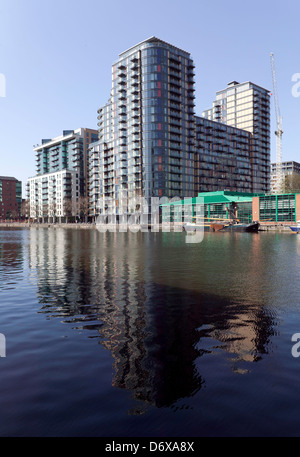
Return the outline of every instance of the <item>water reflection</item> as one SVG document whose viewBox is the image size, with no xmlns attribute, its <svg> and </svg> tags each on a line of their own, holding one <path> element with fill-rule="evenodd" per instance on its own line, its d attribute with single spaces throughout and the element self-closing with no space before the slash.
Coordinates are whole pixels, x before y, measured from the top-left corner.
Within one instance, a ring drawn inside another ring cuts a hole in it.
<svg viewBox="0 0 300 457">
<path fill-rule="evenodd" d="M 24 260 L 24 233 L 21 231 L 11 231 L 3 229 L 0 232 L 0 292 L 6 290 L 12 290 L 16 288 L 19 280 L 21 280 L 22 276 Z"/>
<path fill-rule="evenodd" d="M 96 338 L 112 355 L 114 362 L 113 386 L 130 390 L 136 399 L 161 407 L 174 405 L 177 400 L 195 395 L 207 382 L 202 373 L 202 359 L 221 351 L 227 356 L 232 370 L 240 375 L 251 369 L 251 364 L 258 361 L 271 350 L 271 338 L 277 331 L 276 311 L 269 305 L 268 284 L 270 272 L 265 266 L 269 261 L 268 250 L 263 248 L 264 237 L 250 235 L 243 238 L 233 235 L 208 234 L 202 244 L 186 246 L 183 234 L 127 234 L 109 233 L 101 234 L 96 231 L 48 229 L 31 229 L 30 234 L 30 268 L 36 270 L 38 281 L 38 297 L 42 306 L 40 311 L 50 319 L 58 317 L 75 328 L 87 331 L 90 338 Z"/>
</svg>

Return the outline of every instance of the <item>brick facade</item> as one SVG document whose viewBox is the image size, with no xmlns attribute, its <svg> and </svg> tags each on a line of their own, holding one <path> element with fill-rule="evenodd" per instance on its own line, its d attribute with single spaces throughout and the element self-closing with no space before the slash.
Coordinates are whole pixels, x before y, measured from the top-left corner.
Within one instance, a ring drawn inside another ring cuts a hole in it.
<svg viewBox="0 0 300 457">
<path fill-rule="evenodd" d="M 15 218 L 20 215 L 21 205 L 20 186 L 20 182 L 14 178 L 6 177 L 0 177 L 0 219 L 4 219 Z"/>
</svg>

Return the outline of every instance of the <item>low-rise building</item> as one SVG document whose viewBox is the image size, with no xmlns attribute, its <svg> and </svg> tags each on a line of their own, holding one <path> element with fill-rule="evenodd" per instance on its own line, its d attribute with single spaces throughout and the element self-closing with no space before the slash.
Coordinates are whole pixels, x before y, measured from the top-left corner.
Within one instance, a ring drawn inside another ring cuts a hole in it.
<svg viewBox="0 0 300 457">
<path fill-rule="evenodd" d="M 0 219 L 15 219 L 20 217 L 22 200 L 22 183 L 15 178 L 14 177 L 0 176 Z"/>
<path fill-rule="evenodd" d="M 288 224 L 295 224 L 300 218 L 300 193 L 291 193 L 271 195 L 269 194 L 262 194 L 244 193 L 225 191 L 220 191 L 216 192 L 209 192 L 199 193 L 198 197 L 162 204 L 162 222 L 183 223 L 186 216 L 194 217 L 199 209 L 199 205 L 202 205 L 201 217 L 203 217 L 206 224 L 210 224 L 219 220 L 227 220 L 236 219 L 244 223 L 250 223 L 254 220 L 267 225 Z"/>
<path fill-rule="evenodd" d="M 71 217 L 73 218 L 79 215 L 80 181 L 79 174 L 73 170 L 62 170 L 57 172 L 44 174 L 39 176 L 33 177 L 28 180 L 30 206 L 30 217 L 39 222 L 54 222 L 58 219 L 60 221 L 64 221 Z"/>
</svg>

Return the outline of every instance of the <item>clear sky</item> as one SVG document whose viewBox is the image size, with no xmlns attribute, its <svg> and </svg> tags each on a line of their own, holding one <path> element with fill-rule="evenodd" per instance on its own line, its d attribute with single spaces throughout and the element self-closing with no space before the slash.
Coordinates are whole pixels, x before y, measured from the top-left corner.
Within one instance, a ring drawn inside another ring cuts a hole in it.
<svg viewBox="0 0 300 457">
<path fill-rule="evenodd" d="M 279 99 L 284 128 L 283 147 L 283 160 L 300 160 L 299 116 L 300 112 L 300 98 L 292 96 L 293 75 L 300 72 L 299 46 L 300 40 L 300 0 L 253 0 L 249 2 L 233 0 L 112 0 L 0 0 L 0 175 L 12 175 L 26 183 L 28 177 L 35 175 L 35 157 L 32 146 L 40 143 L 41 139 L 59 136 L 64 130 L 82 127 L 97 128 L 97 109 L 108 101 L 111 87 L 111 67 L 121 52 L 151 36 L 155 36 L 191 53 L 196 67 L 196 114 L 201 115 L 203 110 L 211 107 L 216 92 L 226 87 L 228 82 L 235 80 L 239 82 L 251 81 L 268 89 L 273 93 L 270 54 L 274 51 L 277 75 Z M 271 160 L 275 160 L 275 111 L 272 99 L 272 151 Z M 1 96 L 1 80 L 3 96 L 3 85 L 4 77 L 6 82 L 5 97 Z"/>
</svg>

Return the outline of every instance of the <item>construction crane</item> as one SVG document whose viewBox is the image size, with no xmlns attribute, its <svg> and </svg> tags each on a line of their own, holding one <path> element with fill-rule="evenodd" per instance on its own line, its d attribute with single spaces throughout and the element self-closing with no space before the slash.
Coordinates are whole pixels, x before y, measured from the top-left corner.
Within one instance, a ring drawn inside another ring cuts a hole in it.
<svg viewBox="0 0 300 457">
<path fill-rule="evenodd" d="M 275 66 L 274 58 L 274 54 L 271 52 L 271 63 L 273 83 L 273 87 L 275 108 L 276 119 L 277 129 L 275 132 L 276 138 L 276 182 L 275 187 L 276 185 L 276 193 L 278 194 L 283 192 L 284 184 L 284 179 L 282 165 L 282 137 L 283 133 L 282 126 L 282 118 L 279 107 L 277 86 Z"/>
</svg>

